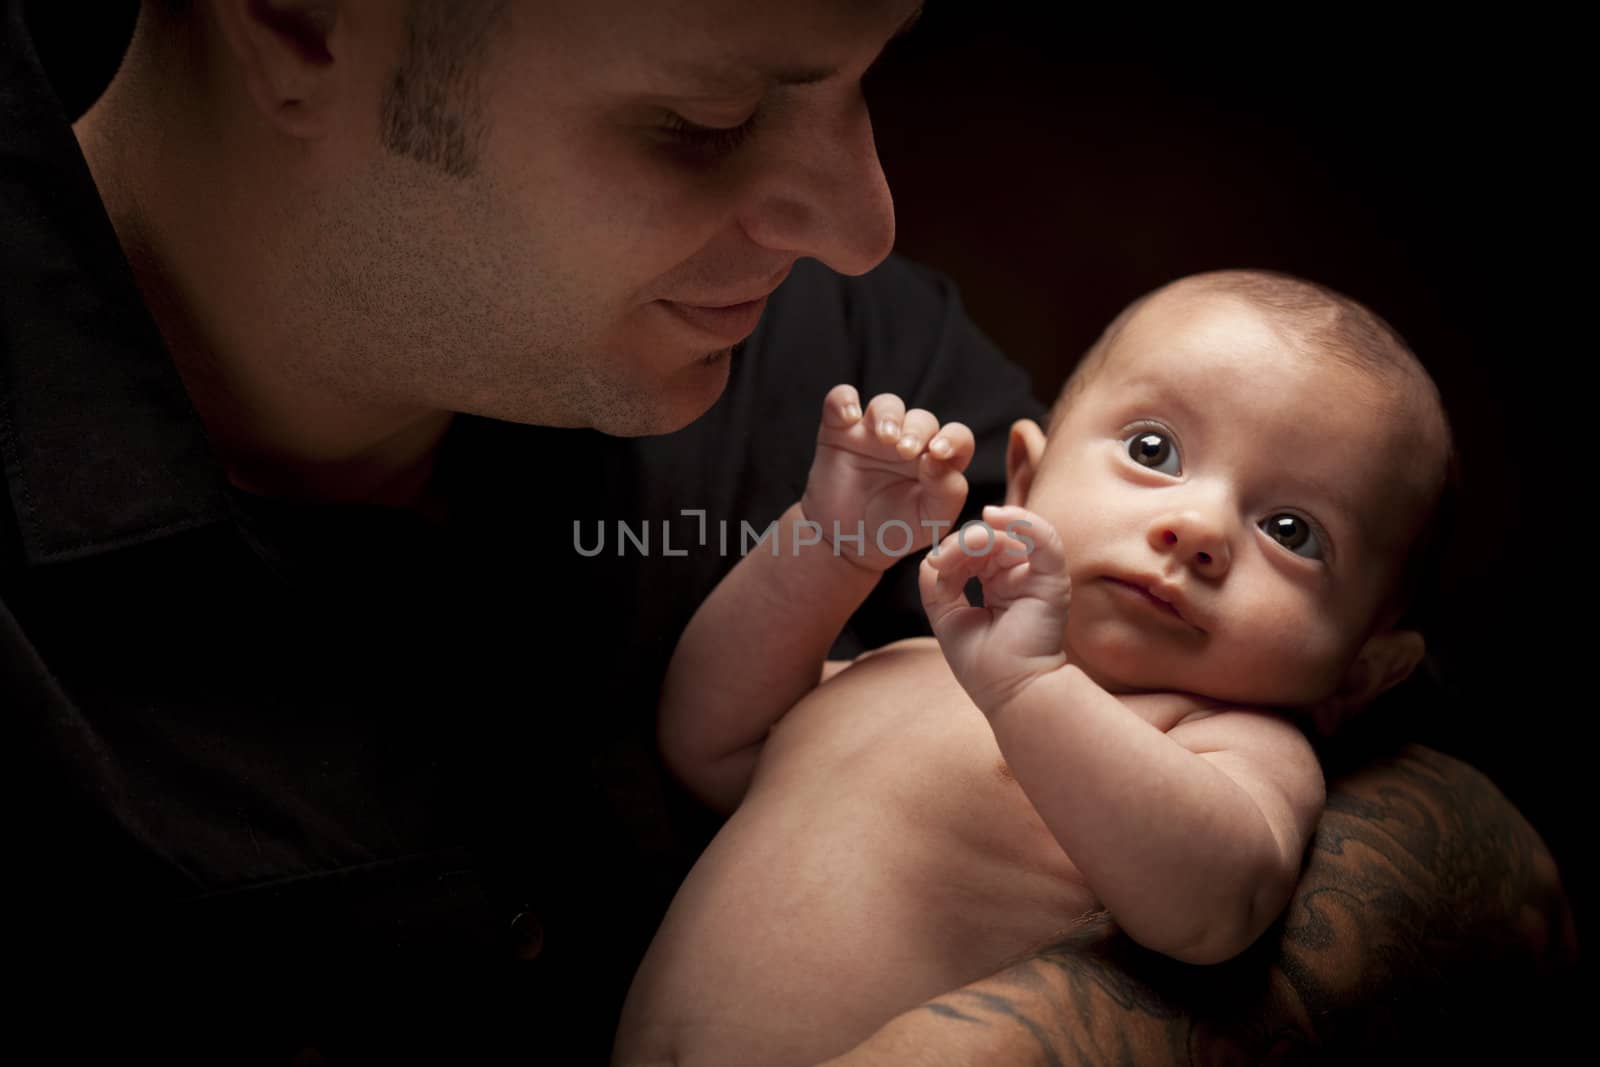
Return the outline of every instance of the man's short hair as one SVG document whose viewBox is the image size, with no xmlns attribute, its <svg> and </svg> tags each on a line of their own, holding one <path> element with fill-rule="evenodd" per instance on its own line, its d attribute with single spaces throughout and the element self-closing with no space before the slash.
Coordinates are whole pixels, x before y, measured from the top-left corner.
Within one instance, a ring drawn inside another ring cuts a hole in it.
<svg viewBox="0 0 1600 1067">
<path fill-rule="evenodd" d="M 476 169 L 479 146 L 486 129 L 485 110 L 477 91 L 477 78 L 488 41 L 505 8 L 505 0 L 408 0 L 403 53 L 382 95 L 381 142 L 389 151 L 437 168 L 456 178 L 470 176 Z"/>
<path fill-rule="evenodd" d="M 480 143 L 486 128 L 485 110 L 477 93 L 477 78 L 487 43 L 506 6 L 506 0 L 406 0 L 403 52 L 382 94 L 380 133 L 383 146 L 391 152 L 437 168 L 456 178 L 467 177 L 475 171 Z M 181 23 L 193 14 L 195 0 L 147 0 L 147 10 L 166 23 Z"/>
</svg>

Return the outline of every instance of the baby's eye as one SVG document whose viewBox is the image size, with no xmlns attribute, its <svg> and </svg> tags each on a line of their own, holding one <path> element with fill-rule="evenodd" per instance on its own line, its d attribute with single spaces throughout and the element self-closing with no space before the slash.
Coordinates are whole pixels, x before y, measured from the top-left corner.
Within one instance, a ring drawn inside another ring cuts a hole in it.
<svg viewBox="0 0 1600 1067">
<path fill-rule="evenodd" d="M 1309 521 L 1299 516 L 1288 513 L 1280 513 L 1262 521 L 1259 526 L 1274 540 L 1296 554 L 1315 559 L 1323 559 L 1324 547 L 1318 534 Z"/>
<path fill-rule="evenodd" d="M 1181 473 L 1181 465 L 1176 448 L 1165 434 L 1152 430 L 1142 430 L 1129 437 L 1125 442 L 1130 458 L 1141 465 L 1175 476 Z"/>
</svg>

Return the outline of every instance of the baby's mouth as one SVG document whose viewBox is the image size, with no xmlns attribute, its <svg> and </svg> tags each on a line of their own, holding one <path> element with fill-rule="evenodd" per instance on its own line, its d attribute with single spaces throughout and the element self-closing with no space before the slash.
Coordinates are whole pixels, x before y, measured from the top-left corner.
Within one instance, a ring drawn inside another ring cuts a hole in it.
<svg viewBox="0 0 1600 1067">
<path fill-rule="evenodd" d="M 1151 592 L 1147 589 L 1133 583 L 1125 582 L 1118 579 L 1111 579 L 1124 587 L 1141 594 L 1153 604 L 1158 606 L 1175 615 L 1178 614 L 1172 604 Z"/>
<path fill-rule="evenodd" d="M 1146 587 L 1135 583 L 1108 576 L 1106 580 L 1123 589 L 1136 595 L 1149 605 L 1179 620 L 1192 627 L 1194 626 L 1175 605 L 1156 594 Z"/>
</svg>

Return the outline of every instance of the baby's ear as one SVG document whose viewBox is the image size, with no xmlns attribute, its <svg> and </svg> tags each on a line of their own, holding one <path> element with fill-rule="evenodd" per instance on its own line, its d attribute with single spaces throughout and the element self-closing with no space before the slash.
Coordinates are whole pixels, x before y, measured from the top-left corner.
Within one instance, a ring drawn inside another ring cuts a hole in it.
<svg viewBox="0 0 1600 1067">
<path fill-rule="evenodd" d="M 1423 659 L 1426 649 L 1424 638 L 1415 630 L 1389 628 L 1370 637 L 1349 668 L 1335 693 L 1311 710 L 1319 733 L 1329 737 L 1342 724 L 1387 690 L 1404 681 Z"/>
<path fill-rule="evenodd" d="M 1004 503 L 1009 506 L 1024 506 L 1036 471 L 1044 452 L 1046 439 L 1043 431 L 1035 421 L 1030 419 L 1019 419 L 1012 425 L 1009 436 L 1006 460 L 1007 489 Z"/>
</svg>

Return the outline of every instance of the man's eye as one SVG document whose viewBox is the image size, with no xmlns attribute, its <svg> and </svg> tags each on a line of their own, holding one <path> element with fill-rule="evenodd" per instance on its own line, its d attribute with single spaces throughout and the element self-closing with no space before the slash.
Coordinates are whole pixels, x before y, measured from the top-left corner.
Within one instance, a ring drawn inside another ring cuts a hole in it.
<svg viewBox="0 0 1600 1067">
<path fill-rule="evenodd" d="M 738 149 L 756 129 L 760 115 L 759 111 L 740 125 L 731 127 L 710 127 L 690 122 L 674 112 L 668 112 L 662 127 L 675 142 L 710 155 L 727 155 Z"/>
<path fill-rule="evenodd" d="M 1280 513 L 1263 520 L 1259 525 L 1269 537 L 1295 554 L 1314 559 L 1324 559 L 1325 550 L 1321 538 L 1310 522 L 1303 517 L 1288 513 Z"/>
<path fill-rule="evenodd" d="M 1124 441 L 1130 458 L 1141 465 L 1175 476 L 1181 473 L 1181 465 L 1176 447 L 1166 435 L 1152 430 L 1141 430 Z"/>
</svg>

